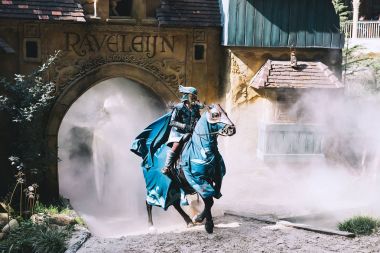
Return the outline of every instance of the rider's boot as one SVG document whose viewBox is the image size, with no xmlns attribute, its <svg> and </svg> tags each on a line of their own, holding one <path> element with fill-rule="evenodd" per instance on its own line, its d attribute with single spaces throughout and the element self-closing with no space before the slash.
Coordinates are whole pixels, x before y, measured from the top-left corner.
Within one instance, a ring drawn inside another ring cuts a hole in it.
<svg viewBox="0 0 380 253">
<path fill-rule="evenodd" d="M 176 152 L 174 152 L 171 150 L 169 150 L 167 154 L 166 160 L 165 162 L 165 166 L 161 171 L 162 173 L 166 175 L 170 174 L 170 172 L 173 167 L 176 160 Z"/>
</svg>

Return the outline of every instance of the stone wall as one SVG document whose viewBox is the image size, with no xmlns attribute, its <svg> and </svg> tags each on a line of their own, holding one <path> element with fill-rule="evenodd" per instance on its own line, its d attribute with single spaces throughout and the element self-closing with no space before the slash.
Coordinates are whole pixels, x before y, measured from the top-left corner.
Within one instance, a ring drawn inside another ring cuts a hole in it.
<svg viewBox="0 0 380 253">
<path fill-rule="evenodd" d="M 87 23 L 29 22 L 16 21 L 11 25 L 7 22 L 0 23 L 0 35 L 17 53 L 9 54 L 0 53 L 0 76 L 13 77 L 14 73 L 28 73 L 40 65 L 52 54 L 57 50 L 62 51 L 58 62 L 51 71 L 48 78 L 56 82 L 57 86 L 58 99 L 50 116 L 51 120 L 48 127 L 49 145 L 52 150 L 57 148 L 57 134 L 60 123 L 65 113 L 73 102 L 88 89 L 102 81 L 114 77 L 123 77 L 132 79 L 156 92 L 167 103 L 177 101 L 179 96 L 178 89 L 179 84 L 196 86 L 199 90 L 200 100 L 209 103 L 219 100 L 219 81 L 220 47 L 219 42 L 220 32 L 219 28 L 194 29 L 190 28 L 169 28 L 159 27 L 153 22 L 143 22 L 137 21 L 131 25 L 129 21 L 117 20 L 108 21 L 105 17 L 99 20 L 94 18 Z M 40 58 L 31 60 L 24 57 L 25 52 L 24 41 L 30 39 L 38 41 Z M 53 194 L 57 192 L 57 168 L 55 164 L 51 169 L 49 177 Z M 195 53 L 195 45 L 203 47 L 203 56 L 199 59 L 194 59 Z M 5 169 L 9 167 L 6 155 L 1 155 L 0 167 Z M 0 150 L 4 153 L 8 146 L 8 141 L 2 139 Z M 99 11 L 100 16 L 104 15 Z"/>
</svg>

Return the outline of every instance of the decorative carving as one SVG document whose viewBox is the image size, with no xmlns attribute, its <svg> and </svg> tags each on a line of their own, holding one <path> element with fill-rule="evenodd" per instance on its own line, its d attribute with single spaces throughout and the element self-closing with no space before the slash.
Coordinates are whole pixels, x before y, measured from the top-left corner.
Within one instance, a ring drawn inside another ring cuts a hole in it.
<svg viewBox="0 0 380 253">
<path fill-rule="evenodd" d="M 248 83 L 248 75 L 247 77 L 248 68 L 244 63 L 240 63 L 247 69 L 244 71 L 241 70 L 241 66 L 238 61 L 238 58 L 232 54 L 231 55 L 231 71 L 230 80 L 232 88 L 231 93 L 232 101 L 235 106 L 249 101 L 255 99 L 258 95 L 253 89 L 249 88 Z"/>
<path fill-rule="evenodd" d="M 241 74 L 240 68 L 236 60 L 235 61 L 235 57 L 231 56 L 231 73 L 234 74 L 239 74 L 237 75 Z"/>
<path fill-rule="evenodd" d="M 58 63 L 55 69 L 55 73 L 57 86 L 57 92 L 60 93 L 73 81 L 78 78 L 86 75 L 93 70 L 103 65 L 114 63 L 124 63 L 133 65 L 143 69 L 151 73 L 164 83 L 175 93 L 177 93 L 179 84 L 183 84 L 185 81 L 185 77 L 184 62 L 174 59 L 169 58 L 159 59 L 154 59 L 139 57 L 135 55 L 115 55 L 117 54 L 104 57 L 100 56 L 92 59 L 84 60 L 86 59 L 81 59 L 74 62 L 68 60 Z"/>
</svg>

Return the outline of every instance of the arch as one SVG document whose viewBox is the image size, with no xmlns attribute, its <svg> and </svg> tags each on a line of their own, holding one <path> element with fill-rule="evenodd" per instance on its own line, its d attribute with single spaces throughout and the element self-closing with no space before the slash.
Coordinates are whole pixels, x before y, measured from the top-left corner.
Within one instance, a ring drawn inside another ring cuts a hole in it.
<svg viewBox="0 0 380 253">
<path fill-rule="evenodd" d="M 142 68 L 126 63 L 108 63 L 95 68 L 83 75 L 70 82 L 59 96 L 52 109 L 49 118 L 47 126 L 47 147 L 49 151 L 53 151 L 57 155 L 58 145 L 58 132 L 62 121 L 66 113 L 72 104 L 83 94 L 89 89 L 99 83 L 105 80 L 117 77 L 121 77 L 132 80 L 150 89 L 160 97 L 164 103 L 167 102 L 177 100 L 177 96 L 167 84 L 154 74 Z M 48 167 L 46 186 L 50 194 L 49 198 L 56 198 L 59 196 L 58 167 L 58 161 L 56 161 Z"/>
</svg>

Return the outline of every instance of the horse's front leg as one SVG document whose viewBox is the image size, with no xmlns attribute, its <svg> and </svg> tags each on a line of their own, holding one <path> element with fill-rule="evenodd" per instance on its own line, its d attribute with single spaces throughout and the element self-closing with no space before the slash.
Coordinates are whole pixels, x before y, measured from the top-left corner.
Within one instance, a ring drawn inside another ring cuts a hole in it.
<svg viewBox="0 0 380 253">
<path fill-rule="evenodd" d="M 194 225 L 191 219 L 181 207 L 180 205 L 180 201 L 179 200 L 177 201 L 173 204 L 174 207 L 179 213 L 185 221 L 188 227 L 190 227 Z"/>
<path fill-rule="evenodd" d="M 209 197 L 204 199 L 205 209 L 206 212 L 205 217 L 206 218 L 205 229 L 208 233 L 213 233 L 213 231 L 214 225 L 212 216 L 211 209 L 214 203 L 213 198 L 214 197 Z"/>
<path fill-rule="evenodd" d="M 203 199 L 205 206 L 204 211 L 194 219 L 197 221 L 197 219 L 201 221 L 203 221 L 203 219 L 206 219 L 205 228 L 205 230 L 209 233 L 213 233 L 213 231 L 214 225 L 212 216 L 211 209 L 214 203 L 213 198 L 214 197 L 210 197 L 206 198 L 203 198 Z"/>
<path fill-rule="evenodd" d="M 152 205 L 148 204 L 148 202 L 146 202 L 146 205 L 148 217 L 148 221 L 149 227 L 153 227 L 152 212 Z"/>
</svg>

